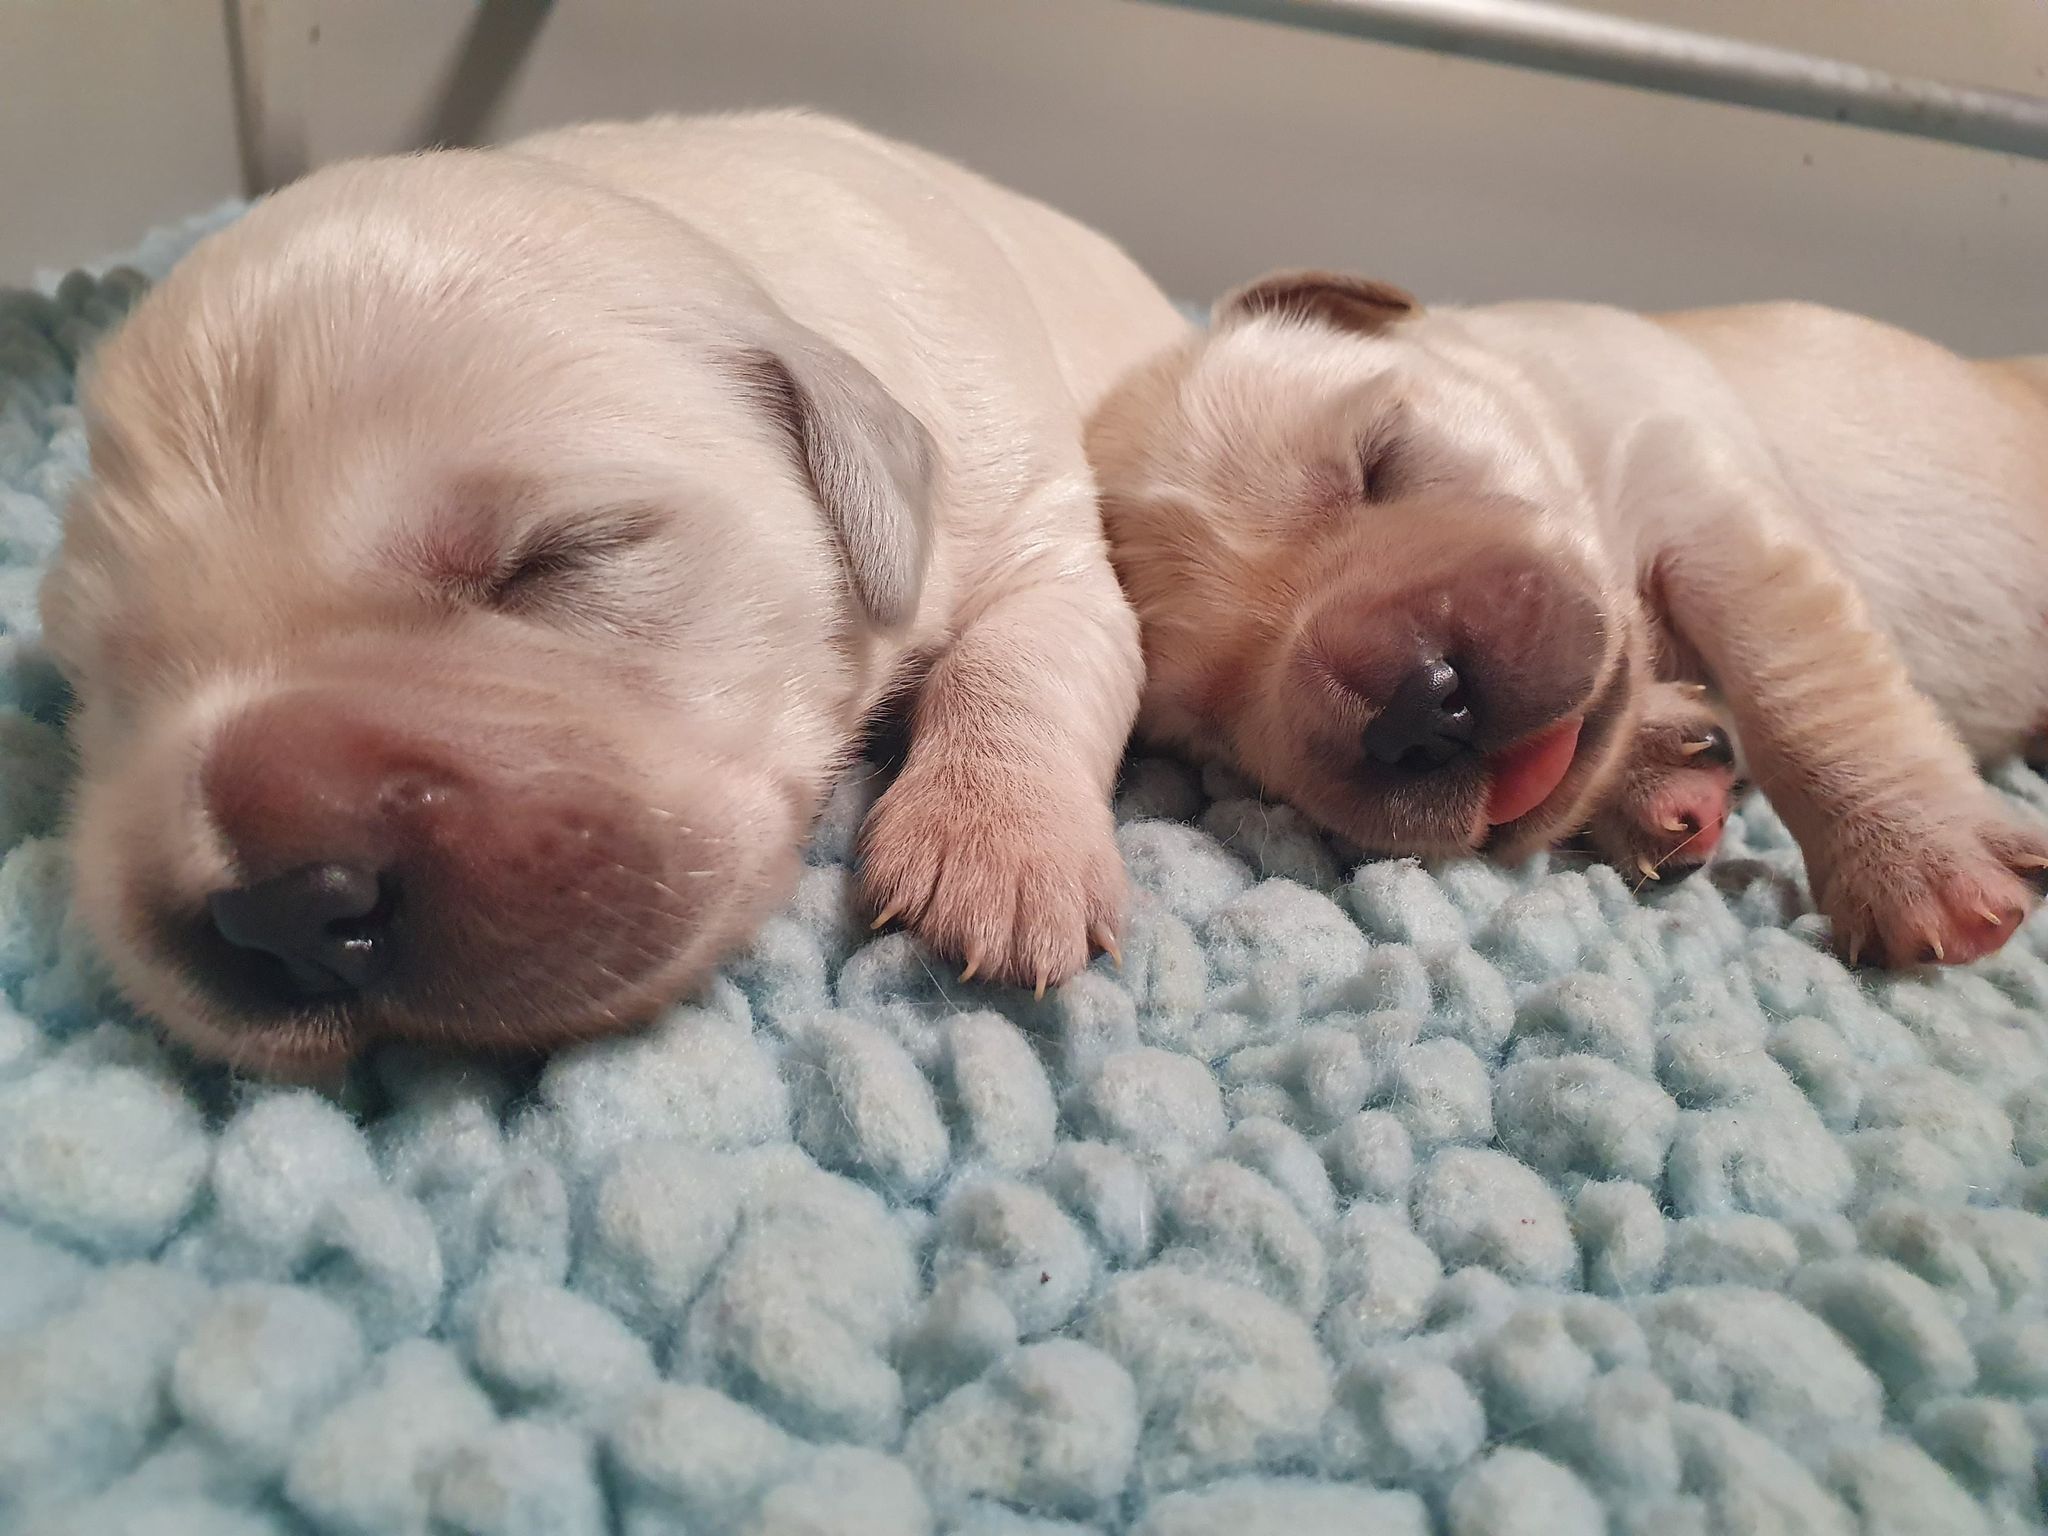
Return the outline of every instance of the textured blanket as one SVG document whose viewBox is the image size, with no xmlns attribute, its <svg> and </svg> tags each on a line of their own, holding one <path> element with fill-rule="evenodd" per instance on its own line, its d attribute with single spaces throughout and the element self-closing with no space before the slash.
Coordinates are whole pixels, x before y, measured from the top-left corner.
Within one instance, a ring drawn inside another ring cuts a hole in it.
<svg viewBox="0 0 2048 1536">
<path fill-rule="evenodd" d="M 833 799 L 793 902 L 703 996 L 645 1033 L 563 1053 L 533 1074 L 392 1051 L 340 1100 L 237 1081 L 189 1064 L 122 1012 L 65 916 L 63 692 L 36 649 L 33 589 L 83 457 L 73 365 L 141 283 L 119 270 L 0 300 L 0 1530 L 102 1536 L 447 1536 L 1080 1536 L 1422 1536 L 2007 1533 L 2040 1529 L 2048 1373 L 2048 923 L 1967 973 L 1867 980 L 1826 957 L 1781 825 L 1749 807 L 1711 876 L 1641 899 L 1604 868 L 1344 865 L 1308 826 L 1224 775 L 1139 757 L 1121 787 L 1122 841 L 1138 893 L 1120 974 L 1103 963 L 1044 999 L 950 981 L 900 936 L 871 937 L 849 908 L 849 845 L 874 784 L 858 772 Z M 160 271 L 191 229 L 153 240 L 135 265 Z M 2016 770 L 2005 786 L 2042 808 L 2048 789 Z"/>
</svg>

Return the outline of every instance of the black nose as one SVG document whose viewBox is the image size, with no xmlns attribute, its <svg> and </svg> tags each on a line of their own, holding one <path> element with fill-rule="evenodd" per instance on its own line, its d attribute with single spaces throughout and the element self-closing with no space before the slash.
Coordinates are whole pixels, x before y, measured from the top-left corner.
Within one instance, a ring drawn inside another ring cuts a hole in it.
<svg viewBox="0 0 2048 1536">
<path fill-rule="evenodd" d="M 389 881 L 370 869 L 339 863 L 308 864 L 256 885 L 216 892 L 207 899 L 215 930 L 236 949 L 272 959 L 282 968 L 281 982 L 294 1001 L 309 1001 L 357 993 L 378 978 L 386 963 L 394 891 Z"/>
<path fill-rule="evenodd" d="M 1475 725 L 1471 703 L 1457 669 L 1439 656 L 1424 660 L 1404 679 L 1378 715 L 1365 728 L 1363 742 L 1368 755 L 1381 764 L 1415 770 L 1437 767 L 1470 747 Z"/>
</svg>

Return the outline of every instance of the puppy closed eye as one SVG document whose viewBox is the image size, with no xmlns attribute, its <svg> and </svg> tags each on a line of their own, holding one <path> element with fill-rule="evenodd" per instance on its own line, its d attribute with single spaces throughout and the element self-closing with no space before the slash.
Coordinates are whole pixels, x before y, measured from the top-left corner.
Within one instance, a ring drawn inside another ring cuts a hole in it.
<svg viewBox="0 0 2048 1536">
<path fill-rule="evenodd" d="M 1382 433 L 1368 439 L 1360 449 L 1359 499 L 1368 505 L 1386 504 L 1404 492 L 1408 480 L 1405 448 L 1401 439 L 1393 433 Z"/>
<path fill-rule="evenodd" d="M 497 567 L 467 583 L 472 599 L 500 611 L 525 614 L 601 595 L 600 581 L 608 566 L 651 535 L 650 525 L 635 521 L 599 527 L 543 529 L 509 551 Z"/>
</svg>

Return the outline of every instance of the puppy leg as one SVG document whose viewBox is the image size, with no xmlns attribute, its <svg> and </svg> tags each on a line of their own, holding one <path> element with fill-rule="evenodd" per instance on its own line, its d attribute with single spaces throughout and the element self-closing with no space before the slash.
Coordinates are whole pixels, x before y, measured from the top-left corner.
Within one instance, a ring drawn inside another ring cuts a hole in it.
<svg viewBox="0 0 2048 1536">
<path fill-rule="evenodd" d="M 899 917 L 936 951 L 964 960 L 966 974 L 1042 989 L 1081 970 L 1097 947 L 1114 953 L 1127 892 L 1110 809 L 1111 783 L 1138 705 L 1142 666 L 1136 618 L 1122 596 L 1097 535 L 1079 555 L 1064 552 L 1057 567 L 1024 577 L 971 619 L 936 665 L 916 699 L 910 748 L 901 772 L 862 828 L 862 891 L 878 922 Z"/>
<path fill-rule="evenodd" d="M 1785 492 L 1769 482 L 1694 471 L 1690 514 L 1666 546 L 1658 574 L 1672 620 L 1713 672 L 1736 720 L 1749 769 L 1803 847 L 1816 905 L 1830 918 L 1843 954 L 1894 966 L 1931 962 L 1962 963 L 2000 948 L 2035 901 L 2027 879 L 2048 868 L 2048 832 L 2018 823 L 1994 795 L 1932 702 L 1913 688 L 1901 659 L 1872 621 L 1856 588 L 1806 535 Z"/>
<path fill-rule="evenodd" d="M 1598 854 L 1616 867 L 1631 884 L 1682 880 L 1704 866 L 1719 843 L 1730 808 L 1736 778 L 1735 755 L 1728 731 L 1701 686 L 1660 682 L 1647 691 L 1643 715 L 1620 771 L 1588 824 L 1584 835 Z"/>
</svg>

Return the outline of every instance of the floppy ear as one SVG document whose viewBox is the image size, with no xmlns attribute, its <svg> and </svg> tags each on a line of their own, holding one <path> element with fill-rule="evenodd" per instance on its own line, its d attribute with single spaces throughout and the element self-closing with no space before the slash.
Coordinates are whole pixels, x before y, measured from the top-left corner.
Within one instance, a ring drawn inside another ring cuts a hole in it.
<svg viewBox="0 0 2048 1536">
<path fill-rule="evenodd" d="M 740 356 L 740 375 L 786 432 L 838 542 L 854 596 L 872 624 L 885 631 L 906 625 L 916 612 L 931 553 L 933 525 L 932 494 L 937 452 L 925 427 L 852 357 L 808 334 L 779 348 L 751 348 Z"/>
<path fill-rule="evenodd" d="M 1377 280 L 1318 270 L 1285 270 L 1269 274 L 1226 295 L 1214 306 L 1211 323 L 1218 327 L 1259 316 L 1273 316 L 1323 324 L 1342 330 L 1367 335 L 1377 334 L 1395 322 L 1421 312 L 1420 302 L 1401 288 Z"/>
</svg>

